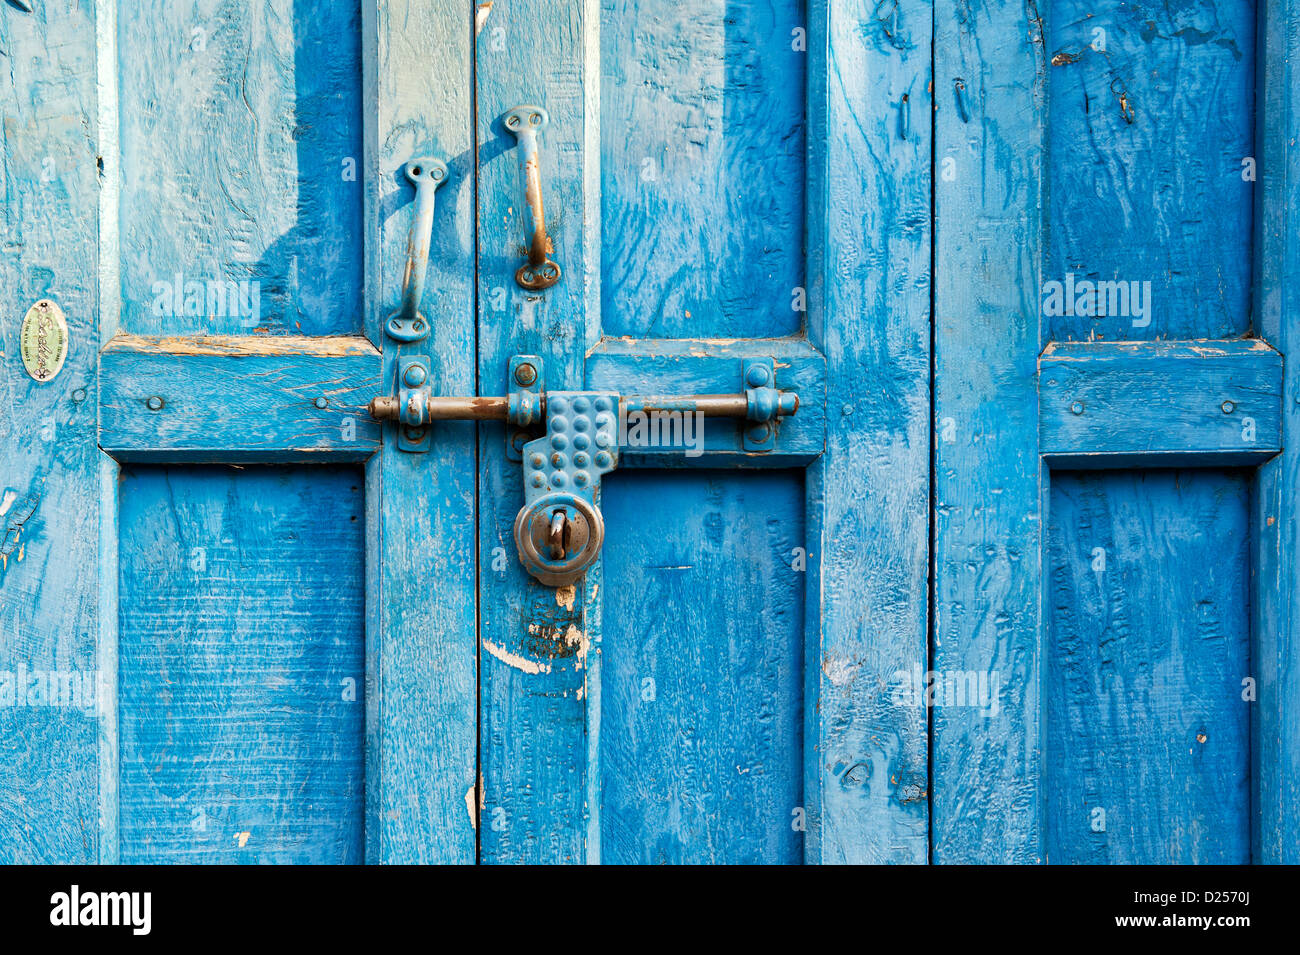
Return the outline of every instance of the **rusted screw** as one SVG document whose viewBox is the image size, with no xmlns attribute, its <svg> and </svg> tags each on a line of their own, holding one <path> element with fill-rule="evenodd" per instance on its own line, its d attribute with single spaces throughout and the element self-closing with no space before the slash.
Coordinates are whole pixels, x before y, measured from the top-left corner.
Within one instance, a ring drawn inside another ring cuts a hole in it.
<svg viewBox="0 0 1300 955">
<path fill-rule="evenodd" d="M 148 408 L 153 411 L 157 411 L 162 409 L 164 405 L 164 402 L 162 398 L 158 396 L 152 396 L 148 398 L 146 403 Z"/>
<path fill-rule="evenodd" d="M 535 383 L 537 376 L 536 368 L 530 363 L 525 362 L 517 366 L 515 373 L 515 377 L 516 381 L 519 385 L 527 387 Z"/>
</svg>

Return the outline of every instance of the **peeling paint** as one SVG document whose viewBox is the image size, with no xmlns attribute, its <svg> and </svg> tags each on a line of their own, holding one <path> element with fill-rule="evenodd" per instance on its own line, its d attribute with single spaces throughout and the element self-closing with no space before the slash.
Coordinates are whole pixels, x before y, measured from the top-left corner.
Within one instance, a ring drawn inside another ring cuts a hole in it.
<svg viewBox="0 0 1300 955">
<path fill-rule="evenodd" d="M 555 598 L 558 605 L 569 611 L 573 611 L 576 598 L 576 585 L 571 584 L 566 586 L 556 588 L 555 593 Z"/>
<path fill-rule="evenodd" d="M 548 673 L 552 670 L 549 665 L 517 655 L 487 640 L 483 640 L 483 646 L 490 654 L 502 662 L 523 672 L 531 674 Z"/>
<path fill-rule="evenodd" d="M 243 831 L 238 833 L 237 833 L 235 837 L 238 843 L 238 845 L 241 849 L 245 847 L 251 836 L 251 831 Z"/>
</svg>

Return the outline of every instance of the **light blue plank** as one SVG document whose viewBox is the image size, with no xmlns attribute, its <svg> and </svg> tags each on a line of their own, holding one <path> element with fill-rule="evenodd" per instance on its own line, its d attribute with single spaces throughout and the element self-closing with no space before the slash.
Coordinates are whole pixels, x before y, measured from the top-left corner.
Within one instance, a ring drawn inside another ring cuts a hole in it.
<svg viewBox="0 0 1300 955">
<path fill-rule="evenodd" d="M 673 338 L 769 337 L 800 332 L 803 317 L 793 298 L 804 283 L 805 77 L 809 57 L 794 41 L 794 30 L 808 27 L 802 3 L 791 0 L 755 4 L 709 0 L 682 5 L 653 0 L 602 0 L 600 7 L 600 197 L 603 222 L 601 307 L 605 334 Z"/>
<path fill-rule="evenodd" d="M 11 863 L 92 863 L 108 855 L 100 829 L 99 722 L 94 694 L 99 663 L 99 453 L 95 446 L 96 262 L 97 234 L 95 22 L 91 4 L 60 4 L 24 12 L 10 5 L 0 15 L 0 47 L 4 52 L 0 97 L 4 256 L 0 256 L 0 508 L 0 802 L 0 861 Z M 20 359 L 19 330 L 28 307 L 43 297 L 56 301 L 66 313 L 70 334 L 67 362 L 55 379 L 40 384 L 28 377 Z M 71 698 L 57 693 L 64 678 L 91 693 Z M 56 695 L 47 693 L 53 676 Z"/>
<path fill-rule="evenodd" d="M 364 460 L 380 447 L 380 427 L 367 412 L 367 402 L 381 392 L 380 353 L 364 338 L 251 337 L 213 338 L 147 338 L 119 335 L 102 352 L 100 366 L 104 386 L 100 408 L 100 445 L 120 460 L 238 462 Z"/>
<path fill-rule="evenodd" d="M 1088 473 L 1053 472 L 1048 555 L 1050 641 L 1045 663 L 1045 843 L 1048 862 L 1103 864 L 1239 864 L 1251 861 L 1250 703 L 1243 700 L 1244 681 L 1251 676 L 1249 603 L 1250 545 L 1247 516 L 1251 492 L 1250 472 L 1201 470 Z"/>
<path fill-rule="evenodd" d="M 1048 64 L 1038 6 L 995 0 L 972 12 L 965 4 L 942 0 L 935 6 L 935 160 L 942 173 L 935 182 L 934 518 L 932 668 L 941 673 L 999 675 L 1002 692 L 999 716 L 990 720 L 975 706 L 937 706 L 932 709 L 932 859 L 936 862 L 1042 862 L 1039 697 L 1041 637 L 1040 488 L 1036 370 L 1040 341 L 1038 293 L 1043 250 L 1045 104 Z"/>
<path fill-rule="evenodd" d="M 542 356 L 548 389 L 581 388 L 585 348 L 598 335 L 600 211 L 595 179 L 596 116 L 594 111 L 598 64 L 596 5 L 580 0 L 548 3 L 544 17 L 528 0 L 500 0 L 478 11 L 477 41 L 478 233 L 478 387 L 481 394 L 503 394 L 508 360 L 515 353 Z M 589 760 L 589 737 L 599 721 L 590 703 L 598 694 L 588 659 L 599 652 L 584 590 L 561 592 L 537 584 L 520 568 L 511 529 L 524 497 L 518 465 L 506 461 L 503 428 L 493 424 L 480 427 L 480 576 L 482 825 L 480 858 L 485 862 L 585 862 L 599 857 L 593 820 L 600 810 L 598 764 Z M 553 258 L 564 272 L 559 284 L 540 292 L 526 292 L 513 279 L 532 236 L 519 149 L 498 118 L 507 110 L 526 103 L 547 109 L 551 124 L 540 136 L 540 174 Z"/>
<path fill-rule="evenodd" d="M 475 499 L 476 464 L 473 426 L 466 422 L 438 425 L 428 454 L 397 451 L 393 426 L 383 429 L 383 448 L 367 465 L 368 578 L 367 675 L 370 682 L 367 721 L 367 861 L 373 863 L 472 863 L 476 853 L 477 713 Z M 384 392 L 393 390 L 399 353 L 429 355 L 434 394 L 474 394 L 474 195 L 470 11 L 461 4 L 382 0 L 365 6 L 366 226 L 366 330 L 384 351 Z M 415 193 L 400 171 L 408 160 L 425 154 L 448 163 L 450 180 L 437 191 L 427 287 L 420 309 L 433 326 L 428 340 L 404 347 L 382 337 L 383 320 L 399 305 Z"/>
<path fill-rule="evenodd" d="M 120 569 L 119 710 L 121 745 L 120 828 L 122 862 L 199 862 L 360 863 L 364 844 L 364 494 L 360 472 L 345 468 L 127 467 L 120 493 Z"/>
<path fill-rule="evenodd" d="M 341 334 L 361 331 L 363 160 L 362 152 L 361 3 L 269 0 L 235 6 L 213 0 L 147 0 L 118 5 L 120 150 L 121 329 L 138 334 Z M 236 306 L 207 296 L 236 282 Z"/>
<path fill-rule="evenodd" d="M 1120 281 L 1146 288 L 1142 313 L 1131 309 L 1103 316 L 1060 314 L 1047 317 L 1053 339 L 1066 340 L 1235 337 L 1250 330 L 1251 183 L 1243 178 L 1243 161 L 1254 156 L 1252 121 L 1255 106 L 1255 2 L 1240 0 L 1161 6 L 1058 0 L 1040 7 L 1047 18 L 1050 178 L 1049 234 L 1042 280 Z"/>
<path fill-rule="evenodd" d="M 802 861 L 804 833 L 794 814 L 802 805 L 804 580 L 791 570 L 791 551 L 805 542 L 804 495 L 800 471 L 767 474 L 714 471 L 685 474 L 643 470 L 611 475 L 604 496 L 607 530 L 603 577 L 601 764 L 605 775 L 601 841 L 602 861 L 613 863 L 792 863 Z M 672 508 L 647 507 L 648 500 L 672 499 Z"/>
<path fill-rule="evenodd" d="M 1289 3 L 1262 3 L 1259 15 L 1259 80 L 1256 147 L 1260 171 L 1255 208 L 1255 326 L 1261 336 L 1287 357 L 1282 406 L 1282 453 L 1258 470 L 1252 521 L 1255 538 L 1252 599 L 1255 662 L 1258 696 L 1253 711 L 1254 822 L 1252 830 L 1256 862 L 1300 864 L 1300 681 L 1300 522 L 1297 518 L 1297 490 L 1300 486 L 1300 362 L 1296 362 L 1300 313 L 1300 229 L 1295 210 L 1300 209 L 1300 159 L 1294 146 L 1300 131 L 1297 65 L 1300 61 L 1300 7 Z"/>
<path fill-rule="evenodd" d="M 1282 384 L 1282 356 L 1258 339 L 1177 343 L 1051 343 L 1039 360 L 1039 421 L 1041 453 L 1056 466 L 1113 467 L 1123 464 L 1158 466 L 1178 460 L 1184 465 L 1259 464 L 1281 448 L 1280 412 Z"/>
<path fill-rule="evenodd" d="M 808 338 L 826 357 L 827 454 L 807 471 L 807 626 L 805 640 L 805 799 L 810 825 L 805 856 L 808 862 L 925 862 L 928 832 L 926 715 L 919 707 L 898 706 L 889 689 L 898 676 L 926 660 L 930 395 L 929 391 L 931 212 L 930 61 L 932 18 L 930 9 L 835 1 L 808 4 L 808 141 L 810 145 L 807 210 Z"/>
</svg>

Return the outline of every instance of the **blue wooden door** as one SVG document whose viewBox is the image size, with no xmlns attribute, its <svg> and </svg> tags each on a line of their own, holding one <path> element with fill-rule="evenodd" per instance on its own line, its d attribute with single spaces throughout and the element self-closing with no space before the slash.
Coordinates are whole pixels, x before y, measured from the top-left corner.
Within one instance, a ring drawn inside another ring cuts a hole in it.
<svg viewBox="0 0 1300 955">
<path fill-rule="evenodd" d="M 372 397 L 390 390 L 398 348 L 380 329 L 401 297 L 412 191 L 400 172 L 409 159 L 436 150 L 450 159 L 454 177 L 438 198 L 431 258 L 437 279 L 420 306 L 438 322 L 425 348 L 446 386 L 473 391 L 473 315 L 471 69 L 466 11 L 452 4 L 270 1 L 241 5 L 159 2 L 9 5 L 0 20 L 10 71 L 3 86 L 6 233 L 4 330 L 3 553 L 0 557 L 0 726 L 0 857 L 6 861 L 295 862 L 474 860 L 471 792 L 475 783 L 474 434 L 471 425 L 448 425 L 428 455 L 402 453 L 365 410 Z M 67 321 L 67 360 L 30 375 L 20 360 L 20 318 L 34 304 Z M 430 90 L 426 65 L 436 59 L 443 82 Z"/>
<path fill-rule="evenodd" d="M 488 428 L 480 448 L 481 857 L 484 861 L 675 862 L 924 861 L 928 841 L 925 712 L 894 703 L 884 681 L 925 659 L 929 448 L 929 224 L 928 45 L 896 49 L 877 35 L 870 4 L 636 0 L 500 1 L 479 5 L 475 28 L 479 203 L 478 341 L 480 389 L 500 388 L 510 355 L 543 356 L 548 387 L 657 395 L 724 394 L 738 390 L 744 360 L 773 359 L 778 387 L 800 395 L 770 451 L 746 449 L 742 425 L 706 418 L 700 447 L 630 442 L 600 496 L 607 531 L 601 561 L 578 586 L 558 590 L 534 584 L 513 559 L 511 524 L 519 508 L 519 464 L 508 463 L 502 429 Z M 501 116 L 520 103 L 543 107 L 550 121 L 539 137 L 546 220 L 562 281 L 540 293 L 523 290 L 512 279 L 533 236 L 519 151 Z"/>
<path fill-rule="evenodd" d="M 937 862 L 1231 863 L 1296 861 L 1295 534 L 1297 392 L 1288 346 L 1294 341 L 1295 75 L 1295 7 L 1288 2 L 1219 2 L 1145 7 L 1056 3 L 935 4 L 934 541 L 933 667 L 941 686 L 970 685 L 972 675 L 1000 691 L 997 704 L 948 696 L 932 710 L 932 855 Z"/>
<path fill-rule="evenodd" d="M 0 860 L 29 862 L 1036 862 L 1295 861 L 1299 756 L 1293 631 L 1297 396 L 1286 356 L 1293 304 L 1295 15 L 1287 2 L 1136 7 L 846 0 L 265 1 L 149 3 L 0 9 L 5 210 L 0 323 Z M 399 390 L 399 365 L 419 355 L 434 397 L 499 397 L 513 390 L 511 359 L 532 355 L 549 391 L 662 396 L 743 394 L 749 362 L 770 362 L 775 386 L 800 400 L 774 433 L 715 417 L 625 437 L 596 498 L 606 530 L 598 561 L 573 585 L 539 584 L 519 561 L 513 527 L 527 487 L 517 424 L 439 420 L 419 435 L 371 419 L 368 402 Z M 448 166 L 431 218 L 425 340 L 397 341 L 386 321 L 402 299 L 419 203 L 404 170 L 430 156 Z M 536 249 L 561 273 L 549 288 L 525 288 L 516 273 Z M 534 162 L 505 117 L 521 105 L 540 117 Z"/>
</svg>

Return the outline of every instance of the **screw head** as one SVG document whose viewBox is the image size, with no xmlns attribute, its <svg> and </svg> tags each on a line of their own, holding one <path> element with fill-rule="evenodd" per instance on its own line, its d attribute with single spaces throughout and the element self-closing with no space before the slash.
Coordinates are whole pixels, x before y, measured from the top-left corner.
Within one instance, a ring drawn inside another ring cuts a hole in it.
<svg viewBox="0 0 1300 955">
<path fill-rule="evenodd" d="M 763 422 L 754 425 L 748 431 L 748 436 L 751 441 L 760 443 L 768 440 L 770 436 L 770 423 Z"/>
<path fill-rule="evenodd" d="M 537 369 L 530 363 L 524 362 L 517 366 L 515 372 L 515 379 L 518 384 L 525 387 L 530 386 L 536 382 L 537 378 Z"/>
<path fill-rule="evenodd" d="M 420 386 L 424 383 L 428 376 L 427 370 L 422 365 L 416 364 L 412 364 L 406 370 L 404 376 L 404 382 L 408 387 L 415 388 Z"/>
<path fill-rule="evenodd" d="M 318 409 L 324 409 L 328 407 L 328 402 L 326 398 L 322 397 L 317 397 L 314 402 L 314 406 Z"/>
<path fill-rule="evenodd" d="M 164 402 L 162 398 L 158 396 L 152 396 L 147 399 L 146 405 L 149 409 L 155 411 L 161 410 L 164 406 Z"/>
<path fill-rule="evenodd" d="M 1075 400 L 1070 406 L 1071 412 L 1076 415 L 1082 415 L 1085 409 L 1083 403 Z"/>
<path fill-rule="evenodd" d="M 416 442 L 423 440 L 424 434 L 424 429 L 416 426 L 408 426 L 405 430 L 405 436 L 409 441 Z"/>
<path fill-rule="evenodd" d="M 746 380 L 749 386 L 754 388 L 765 387 L 770 383 L 770 375 L 769 370 L 765 365 L 759 364 L 753 364 L 748 368 Z"/>
<path fill-rule="evenodd" d="M 1230 400 L 1225 400 L 1221 405 L 1221 409 L 1224 414 L 1230 414 L 1234 412 L 1236 406 L 1234 402 Z"/>
</svg>

